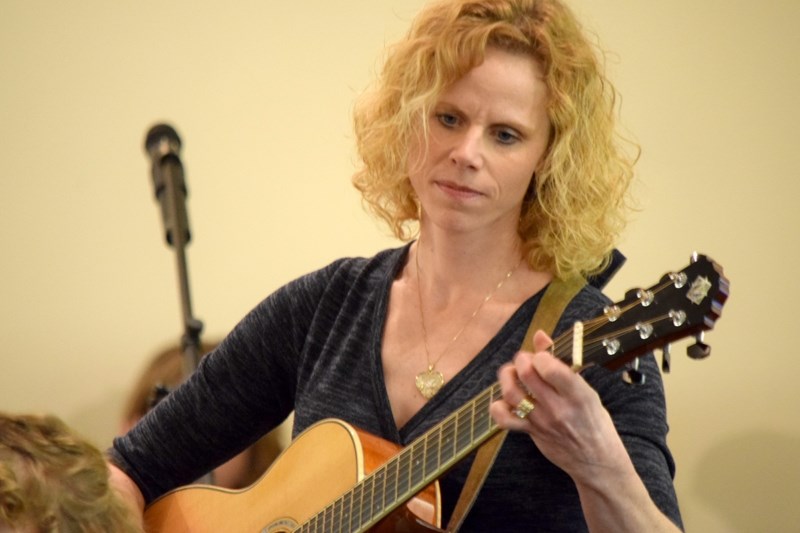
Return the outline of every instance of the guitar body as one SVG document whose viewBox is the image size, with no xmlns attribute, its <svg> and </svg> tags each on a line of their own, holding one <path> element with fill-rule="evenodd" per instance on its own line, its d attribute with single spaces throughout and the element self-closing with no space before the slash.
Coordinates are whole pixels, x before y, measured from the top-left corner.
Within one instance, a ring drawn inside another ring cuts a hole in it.
<svg viewBox="0 0 800 533">
<path fill-rule="evenodd" d="M 263 476 L 253 485 L 239 491 L 204 485 L 191 485 L 173 490 L 152 503 L 145 511 L 145 530 L 149 533 L 217 533 L 221 531 L 272 533 L 289 532 L 318 513 L 355 485 L 366 475 L 384 463 L 400 449 L 397 445 L 356 429 L 344 422 L 330 419 L 315 424 L 295 439 Z M 440 516 L 438 484 L 433 484 L 374 526 L 371 531 L 439 531 Z M 337 525 L 323 529 L 330 532 L 341 528 Z"/>
</svg>

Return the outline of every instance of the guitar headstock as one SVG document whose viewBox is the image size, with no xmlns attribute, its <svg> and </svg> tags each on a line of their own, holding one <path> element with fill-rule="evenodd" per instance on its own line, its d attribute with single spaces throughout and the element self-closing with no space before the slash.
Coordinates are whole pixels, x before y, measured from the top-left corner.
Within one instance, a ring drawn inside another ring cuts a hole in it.
<svg viewBox="0 0 800 533">
<path fill-rule="evenodd" d="M 710 352 L 702 338 L 703 332 L 712 328 L 721 314 L 722 307 L 729 294 L 729 283 L 722 273 L 722 268 L 712 260 L 703 255 L 694 255 L 691 263 L 681 270 L 664 275 L 658 283 L 646 289 L 629 290 L 624 299 L 606 308 L 603 316 L 584 323 L 584 363 L 599 364 L 611 369 L 616 369 L 643 354 L 658 348 L 664 348 L 674 341 L 692 336 L 698 338 L 698 343 L 689 348 L 689 355 L 695 358 L 705 357 Z M 668 366 L 668 354 L 665 350 L 665 366 Z"/>
</svg>

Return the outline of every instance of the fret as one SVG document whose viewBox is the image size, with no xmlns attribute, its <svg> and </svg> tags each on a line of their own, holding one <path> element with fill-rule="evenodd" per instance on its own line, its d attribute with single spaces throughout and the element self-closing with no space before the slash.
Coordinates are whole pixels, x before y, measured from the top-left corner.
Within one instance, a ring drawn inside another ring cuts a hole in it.
<svg viewBox="0 0 800 533">
<path fill-rule="evenodd" d="M 365 478 L 363 482 L 358 484 L 350 490 L 353 496 L 350 508 L 350 531 L 353 531 L 361 525 L 361 514 L 364 508 L 364 492 L 366 489 L 366 484 L 370 478 Z"/>
<path fill-rule="evenodd" d="M 310 531 L 316 532 L 325 530 L 324 521 L 325 517 L 325 513 L 323 512 L 315 516 L 313 520 L 313 527 Z"/>
<path fill-rule="evenodd" d="M 458 411 L 456 415 L 456 427 L 455 446 L 458 451 L 464 450 L 473 441 L 473 405 L 469 405 L 467 409 L 463 408 Z"/>
<path fill-rule="evenodd" d="M 441 434 L 441 430 L 437 427 L 435 430 L 427 433 L 425 439 L 425 458 L 423 475 L 423 479 L 427 479 L 431 473 L 433 473 L 437 471 L 439 467 L 439 454 Z"/>
<path fill-rule="evenodd" d="M 487 395 L 483 395 L 475 402 L 474 425 L 474 432 L 473 441 L 488 433 L 491 428 L 490 422 L 491 420 L 488 410 L 490 402 L 490 397 Z"/>
<path fill-rule="evenodd" d="M 309 532 L 313 532 L 317 530 L 316 525 L 316 517 L 314 517 L 314 519 L 303 526 L 303 530 Z"/>
<path fill-rule="evenodd" d="M 384 468 L 386 472 L 384 502 L 393 503 L 398 499 L 400 493 L 399 486 L 399 461 L 397 457 L 394 457 L 386 463 Z"/>
<path fill-rule="evenodd" d="M 397 489 L 398 497 L 401 495 L 405 495 L 409 493 L 411 485 L 411 449 L 407 449 L 400 453 L 398 460 L 398 470 Z"/>
<path fill-rule="evenodd" d="M 354 530 L 360 528 L 363 524 L 368 523 L 371 518 L 371 513 L 374 484 L 374 479 L 371 475 L 364 478 L 363 482 L 356 486 L 360 492 L 360 497 L 356 500 L 357 504 L 354 507 L 351 523 Z"/>
<path fill-rule="evenodd" d="M 374 479 L 373 485 L 372 498 L 371 518 L 379 515 L 386 505 L 385 494 L 385 472 L 382 468 L 375 471 L 373 475 Z"/>
<path fill-rule="evenodd" d="M 352 515 L 353 517 L 352 507 L 353 491 L 349 491 L 341 498 L 342 502 L 341 528 L 347 531 L 352 531 Z"/>
<path fill-rule="evenodd" d="M 358 525 L 361 526 L 372 520 L 373 508 L 373 501 L 375 498 L 375 476 L 371 475 L 363 479 L 364 481 L 361 486 L 361 504 L 359 505 L 358 518 Z"/>
<path fill-rule="evenodd" d="M 422 482 L 424 478 L 425 445 L 426 445 L 425 439 L 420 439 L 411 445 L 411 458 L 409 482 L 409 489 Z"/>
<path fill-rule="evenodd" d="M 456 431 L 455 427 L 456 421 L 455 417 L 451 416 L 442 423 L 440 450 L 439 457 L 439 465 L 446 464 L 456 456 L 457 452 L 455 445 L 455 439 Z"/>
<path fill-rule="evenodd" d="M 342 531 L 342 499 L 340 498 L 333 502 L 331 509 L 331 531 Z"/>
<path fill-rule="evenodd" d="M 330 505 L 326 507 L 325 512 L 323 516 L 323 531 L 333 530 L 335 522 L 335 517 L 334 506 Z"/>
</svg>

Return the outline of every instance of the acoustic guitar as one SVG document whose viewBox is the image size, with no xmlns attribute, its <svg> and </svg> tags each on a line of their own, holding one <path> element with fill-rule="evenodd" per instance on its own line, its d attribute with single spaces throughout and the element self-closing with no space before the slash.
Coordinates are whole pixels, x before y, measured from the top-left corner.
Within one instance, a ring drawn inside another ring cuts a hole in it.
<svg viewBox="0 0 800 533">
<path fill-rule="evenodd" d="M 147 533 L 249 532 L 272 533 L 303 532 L 440 531 L 440 500 L 436 479 L 499 430 L 489 414 L 489 404 L 500 397 L 500 386 L 496 382 L 406 447 L 400 447 L 335 419 L 322 420 L 299 435 L 260 479 L 250 487 L 238 491 L 205 485 L 191 485 L 173 490 L 150 504 L 144 512 Z M 641 381 L 637 357 L 660 347 L 663 351 L 662 369 L 669 371 L 668 343 L 694 335 L 698 341 L 687 350 L 692 358 L 702 358 L 710 354 L 702 334 L 713 327 L 729 294 L 729 283 L 720 266 L 705 256 L 694 255 L 692 262 L 682 270 L 664 275 L 652 288 L 629 290 L 624 299 L 605 308 L 604 314 L 577 325 L 554 340 L 553 353 L 577 370 L 595 363 L 613 369 L 626 367 L 623 376 L 630 382 Z"/>
</svg>

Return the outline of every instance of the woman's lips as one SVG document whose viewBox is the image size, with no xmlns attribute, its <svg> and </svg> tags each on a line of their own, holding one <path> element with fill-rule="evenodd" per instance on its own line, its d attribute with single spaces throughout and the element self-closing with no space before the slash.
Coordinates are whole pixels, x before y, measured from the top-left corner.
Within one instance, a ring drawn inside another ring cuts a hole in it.
<svg viewBox="0 0 800 533">
<path fill-rule="evenodd" d="M 472 198 L 483 195 L 479 191 L 463 186 L 453 182 L 445 181 L 436 181 L 436 185 L 447 194 L 459 198 Z"/>
</svg>

